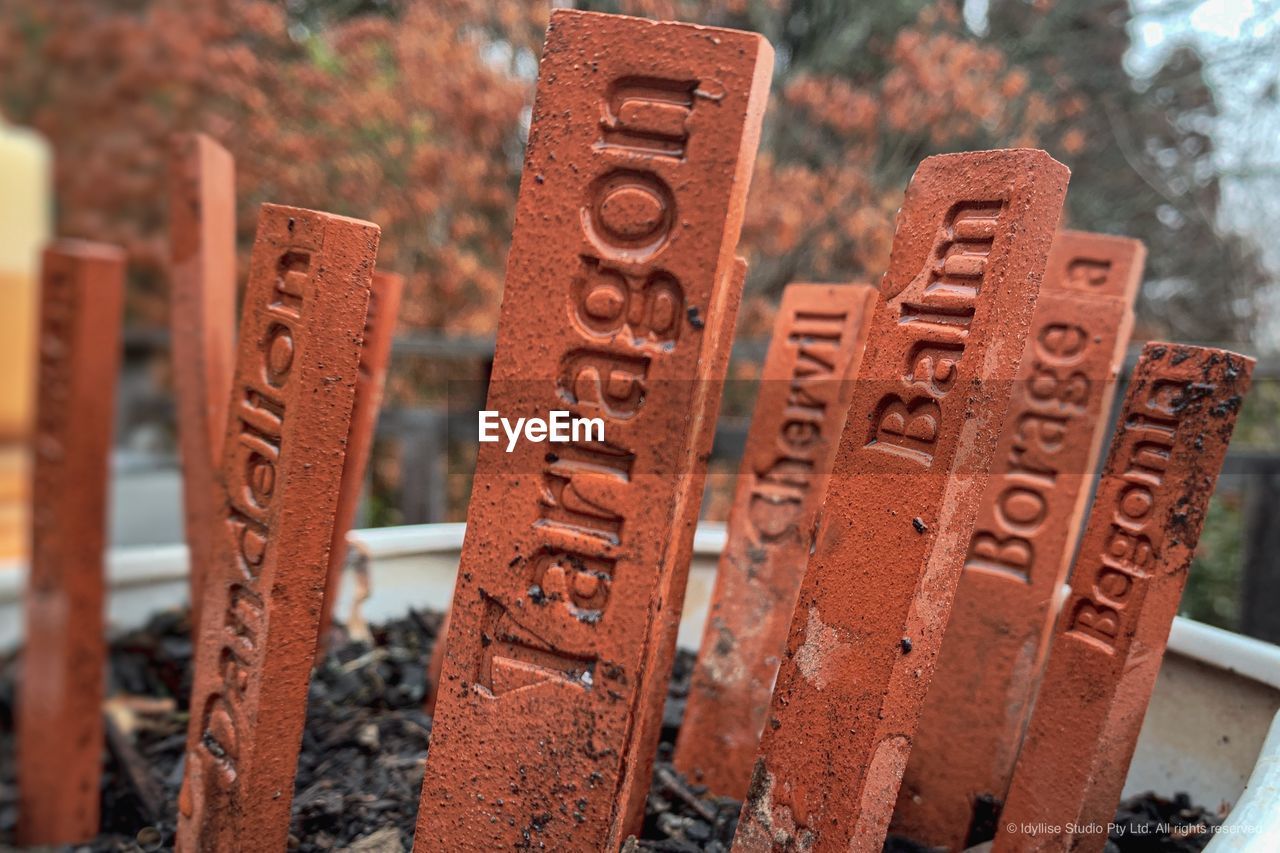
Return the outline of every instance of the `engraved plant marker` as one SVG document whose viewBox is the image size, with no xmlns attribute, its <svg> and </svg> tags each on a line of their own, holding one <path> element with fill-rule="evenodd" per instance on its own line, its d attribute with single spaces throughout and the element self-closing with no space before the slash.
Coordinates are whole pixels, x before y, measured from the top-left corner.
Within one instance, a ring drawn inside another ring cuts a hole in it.
<svg viewBox="0 0 1280 853">
<path fill-rule="evenodd" d="M 423 713 L 434 716 L 435 704 L 443 669 L 451 620 L 452 598 L 450 606 L 445 613 L 428 663 L 426 691 L 423 706 Z M 735 261 L 732 283 L 729 294 L 730 302 L 726 302 L 723 310 L 735 323 L 740 304 L 748 266 L 744 260 L 738 257 Z M 726 377 L 732 347 L 719 350 L 715 356 L 724 363 L 717 363 L 709 374 L 718 377 Z M 714 384 L 722 383 L 720 379 L 707 381 Z M 678 631 L 679 622 L 678 617 L 673 630 Z M 721 390 L 717 388 L 713 393 L 718 398 Z M 714 423 L 711 423 L 712 437 L 714 441 Z M 731 329 L 724 332 L 732 339 Z"/>
<path fill-rule="evenodd" d="M 851 397 L 878 291 L 867 285 L 792 284 L 784 291 L 760 382 L 758 395 L 729 517 L 726 547 L 720 559 L 710 610 L 674 755 L 676 768 L 715 794 L 744 799 L 804 569 L 808 559 L 816 521 Z"/>
<path fill-rule="evenodd" d="M 104 733 L 101 714 L 106 670 L 104 607 L 107 494 L 115 389 L 119 363 L 125 255 L 118 247 L 73 240 L 53 242 L 42 255 L 36 420 L 33 442 L 32 549 L 25 605 L 25 642 L 17 707 L 18 843 L 24 846 L 72 844 L 98 835 Z"/>
<path fill-rule="evenodd" d="M 605 420 L 605 442 L 480 447 L 420 807 L 415 850 L 491 850 L 523 845 L 550 849 L 615 848 L 638 824 L 649 785 L 704 478 L 744 267 L 733 260 L 771 72 L 771 49 L 759 35 L 573 11 L 555 11 L 548 31 L 519 198 L 488 404 L 507 418 L 544 417 L 551 408 Z"/>
<path fill-rule="evenodd" d="M 1224 350 L 1149 342 L 1135 368 L 1073 570 L 1070 594 L 1054 627 L 1047 664 L 994 843 L 994 851 L 1101 851 L 1108 837 L 1105 829 L 1115 812 L 1206 513 L 1243 397 L 1249 388 L 1253 360 Z M 1023 832 L 1021 826 L 1058 825 L 1062 831 Z M 1077 831 L 1096 823 L 1105 828 L 1096 832 Z"/>
<path fill-rule="evenodd" d="M 792 849 L 880 851 L 1008 405 L 1067 184 L 1068 170 L 1040 150 L 1009 150 L 930 157 L 916 170 L 899 215 L 889 272 L 885 276 L 825 501 L 813 554 L 807 566 L 734 850 Z"/>
<path fill-rule="evenodd" d="M 171 282 L 170 334 L 182 475 L 185 532 L 189 549 L 189 581 L 193 634 L 198 634 L 202 582 L 214 560 L 221 523 L 219 512 L 221 497 L 216 472 L 221 456 L 234 356 L 236 291 L 235 198 L 234 163 L 230 154 L 211 138 L 201 134 L 184 134 L 173 137 L 169 158 Z"/>
<path fill-rule="evenodd" d="M 1065 581 L 1116 388 L 1115 379 L 1132 330 L 1132 305 L 1140 283 L 1145 250 L 1139 241 L 1064 230 L 1054 240 L 1017 383 L 966 560 L 936 670 L 928 694 L 894 815 L 894 832 L 927 844 L 954 849 L 964 848 L 975 805 L 1004 801 L 1054 614 L 1054 599 Z"/>
<path fill-rule="evenodd" d="M 240 326 L 240 339 L 221 467 L 225 489 L 216 559 L 202 589 L 203 618 L 196 653 L 184 784 L 179 798 L 178 851 L 237 850 L 249 839 L 260 849 L 283 850 L 287 842 L 291 801 L 344 454 L 357 376 L 360 346 L 379 234 L 376 225 L 330 214 L 266 204 L 261 210 Z"/>
<path fill-rule="evenodd" d="M 348 548 L 346 537 L 354 522 L 379 414 L 404 282 L 403 277 L 395 273 L 374 271 L 369 304 L 363 335 L 354 401 L 330 549 L 327 578 L 317 637 L 317 661 L 322 658 L 326 649 L 333 608 L 336 604 Z"/>
</svg>

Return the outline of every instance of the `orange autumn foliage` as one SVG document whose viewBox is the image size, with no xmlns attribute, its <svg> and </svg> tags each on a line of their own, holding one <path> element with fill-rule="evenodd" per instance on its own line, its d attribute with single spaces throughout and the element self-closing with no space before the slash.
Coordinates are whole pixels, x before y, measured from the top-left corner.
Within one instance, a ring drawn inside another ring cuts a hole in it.
<svg viewBox="0 0 1280 853">
<path fill-rule="evenodd" d="M 57 152 L 58 229 L 65 234 L 123 243 L 131 254 L 130 319 L 140 325 L 161 326 L 166 314 L 164 142 L 176 130 L 203 130 L 223 142 L 237 158 L 241 246 L 247 251 L 259 202 L 277 201 L 371 219 L 384 229 L 380 265 L 408 276 L 401 326 L 489 335 L 496 321 L 536 59 L 551 4 L 529 0 L 412 0 L 367 2 L 339 15 L 326 10 L 342 4 L 214 0 L 197 4 L 178 0 L 0 0 L 0 106 L 11 120 L 32 125 L 50 137 Z M 752 267 L 741 335 L 767 332 L 777 292 L 791 280 L 874 280 L 886 265 L 895 211 L 910 170 L 927 153 L 993 144 L 1035 144 L 1054 112 L 999 50 L 968 33 L 951 3 L 937 2 L 867 47 L 880 72 L 781 61 L 741 242 Z M 774 31 L 804 4 L 798 0 L 628 0 L 606 9 Z"/>
<path fill-rule="evenodd" d="M 179 130 L 202 130 L 220 140 L 236 156 L 241 246 L 247 251 L 259 202 L 276 201 L 371 219 L 384 228 L 380 265 L 412 274 L 403 314 L 406 325 L 487 332 L 499 294 L 520 159 L 520 123 L 531 80 L 493 54 L 491 33 L 500 31 L 531 68 L 548 10 L 541 4 L 456 0 L 405 4 L 396 16 L 358 15 L 308 32 L 287 20 L 282 4 L 244 0 L 117 2 L 0 0 L 0 102 L 10 119 L 32 125 L 49 137 L 55 147 L 58 226 L 61 233 L 122 243 L 131 255 L 130 319 L 144 326 L 162 325 L 166 309 L 163 153 L 168 135 Z"/>
</svg>

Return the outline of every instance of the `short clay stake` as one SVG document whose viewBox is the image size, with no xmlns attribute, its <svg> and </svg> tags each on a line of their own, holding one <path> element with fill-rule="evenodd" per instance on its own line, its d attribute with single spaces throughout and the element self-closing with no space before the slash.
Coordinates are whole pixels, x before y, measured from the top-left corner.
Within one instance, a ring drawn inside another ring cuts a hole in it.
<svg viewBox="0 0 1280 853">
<path fill-rule="evenodd" d="M 615 849 L 638 824 L 647 794 L 723 373 L 726 368 L 742 268 L 734 256 L 770 76 L 772 51 L 759 35 L 564 10 L 554 12 L 543 56 L 508 268 L 488 404 L 505 418 L 546 417 L 552 409 L 601 420 L 605 437 L 558 443 L 481 444 L 419 813 L 415 850 L 495 850 L 521 845 L 551 849 Z"/>
<path fill-rule="evenodd" d="M 204 134 L 184 134 L 173 137 L 169 157 L 169 234 L 171 258 L 170 336 L 183 488 L 184 519 L 188 550 L 192 635 L 198 634 L 202 582 L 215 558 L 216 542 L 223 521 L 219 518 L 220 494 L 216 471 L 220 461 L 234 358 L 236 292 L 235 195 L 234 163 L 230 153 Z"/>
<path fill-rule="evenodd" d="M 825 501 L 813 555 L 807 567 L 753 777 L 735 838 L 734 850 L 880 851 L 1011 395 L 1068 180 L 1068 170 L 1040 150 L 1009 150 L 930 157 L 916 170 L 899 215 L 892 253 Z"/>
<path fill-rule="evenodd" d="M 374 271 L 368 311 L 364 328 L 357 382 L 331 545 L 324 601 L 321 609 L 316 651 L 317 663 L 323 658 L 327 647 L 333 609 L 336 604 L 347 554 L 347 534 L 354 523 L 379 414 L 404 282 L 403 277 L 395 273 Z"/>
<path fill-rule="evenodd" d="M 118 247 L 61 239 L 44 250 L 41 275 L 36 422 L 33 441 L 32 548 L 25 606 L 25 642 L 17 707 L 18 843 L 24 846 L 74 844 L 98 835 L 104 733 L 101 708 L 105 687 L 106 653 L 104 608 L 107 493 L 116 380 L 119 366 L 125 255 Z"/>
<path fill-rule="evenodd" d="M 1055 238 L 1012 402 L 983 501 L 894 816 L 893 832 L 923 843 L 955 850 L 964 848 L 975 809 L 987 809 L 987 820 L 1005 797 L 1055 611 L 1054 605 L 1068 572 L 1116 387 L 1115 378 L 1129 342 L 1133 303 L 1141 278 L 1145 250 L 1139 241 L 1065 230 Z"/>
<path fill-rule="evenodd" d="M 1209 503 L 1252 371 L 1254 360 L 1222 350 L 1152 342 L 1145 347 L 1132 376 L 1072 574 L 1071 591 L 1054 628 L 1048 660 L 994 843 L 994 851 L 1102 851 L 1113 819 Z"/>
<path fill-rule="evenodd" d="M 717 795 L 744 798 L 802 576 L 808 559 L 816 520 L 853 390 L 877 290 L 865 285 L 792 284 L 784 291 L 762 373 L 757 400 L 728 521 L 727 542 L 719 562 L 716 583 L 674 757 L 676 768 Z"/>
<path fill-rule="evenodd" d="M 360 346 L 379 234 L 373 224 L 308 210 L 264 204 L 260 216 L 242 314 L 238 352 L 221 469 L 225 493 L 215 560 L 202 590 L 204 616 L 194 655 L 195 677 L 176 842 L 178 851 L 235 850 L 250 842 L 258 850 L 283 850 L 287 843 L 292 795 L 344 456 L 357 377 Z"/>
</svg>

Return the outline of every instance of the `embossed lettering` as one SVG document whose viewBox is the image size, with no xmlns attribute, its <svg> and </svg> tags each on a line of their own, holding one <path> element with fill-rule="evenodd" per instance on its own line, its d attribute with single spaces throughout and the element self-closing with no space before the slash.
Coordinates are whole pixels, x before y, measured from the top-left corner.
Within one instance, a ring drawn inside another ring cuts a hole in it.
<svg viewBox="0 0 1280 853">
<path fill-rule="evenodd" d="M 930 467 L 939 431 L 941 410 L 938 403 L 951 390 L 972 319 L 1003 206 L 999 201 L 961 202 L 951 208 L 943 224 L 926 270 L 927 282 L 920 300 L 901 302 L 901 323 L 919 330 L 919 335 L 904 355 L 903 384 L 910 394 L 888 392 L 877 405 L 866 445 L 895 453 Z"/>
<path fill-rule="evenodd" d="M 1031 351 L 1031 373 L 1023 400 L 1024 410 L 1016 416 L 1013 444 L 1009 447 L 1002 488 L 995 500 L 992 527 L 974 531 L 965 565 L 967 570 L 978 570 L 1008 575 L 1025 583 L 1031 583 L 1030 570 L 1035 563 L 1036 539 L 1049 515 L 1048 491 L 1055 487 L 1060 472 L 1058 456 L 1077 417 L 1086 411 L 1091 383 L 1085 374 L 1071 368 L 1083 360 L 1091 339 L 1085 328 L 1075 324 L 1051 323 L 1038 332 Z"/>
<path fill-rule="evenodd" d="M 794 521 L 803 511 L 804 502 L 815 475 L 815 449 L 822 439 L 822 428 L 835 391 L 835 361 L 848 315 L 844 312 L 797 311 L 787 339 L 797 350 L 782 421 L 773 453 L 757 464 L 747 511 L 754 546 L 760 547 L 795 534 Z"/>
<path fill-rule="evenodd" d="M 233 414 L 240 428 L 226 450 L 235 461 L 228 467 L 226 527 L 234 546 L 238 581 L 230 585 L 224 621 L 223 675 L 222 692 L 211 694 L 205 705 L 202 747 L 222 771 L 214 777 L 229 785 L 236 779 L 239 756 L 240 704 L 249 669 L 256 665 L 265 605 L 256 584 L 265 560 L 270 534 L 268 519 L 276 484 L 285 416 L 284 393 L 292 374 L 295 352 L 293 325 L 299 318 L 310 267 L 311 253 L 297 249 L 281 252 L 277 265 L 277 276 L 266 312 L 271 319 L 258 349 L 257 379 L 236 389 L 239 399 Z"/>
<path fill-rule="evenodd" d="M 1070 285 L 1082 289 L 1086 289 L 1100 287 L 1106 284 L 1111 267 L 1111 261 L 1077 258 L 1070 262 L 1067 268 L 1067 280 Z"/>
<path fill-rule="evenodd" d="M 625 332 L 633 346 L 666 351 L 675 346 L 684 314 L 683 295 L 677 282 L 667 274 L 659 272 L 640 278 L 603 266 L 595 258 L 585 258 L 583 272 L 574 282 L 574 317 L 588 335 L 612 338 Z"/>
<path fill-rule="evenodd" d="M 688 120 L 695 110 L 696 81 L 627 77 L 612 82 L 602 98 L 598 148 L 610 158 L 588 185 L 579 213 L 582 237 L 589 248 L 570 282 L 566 307 L 586 346 L 570 349 L 561 357 L 556 386 L 558 397 L 577 414 L 622 423 L 637 417 L 644 405 L 650 363 L 676 350 L 686 321 L 685 292 L 680 282 L 657 263 L 670 240 L 678 213 L 675 195 L 656 167 L 656 161 L 684 158 L 689 138 Z M 531 581 L 544 601 L 561 603 L 578 624 L 595 625 L 608 605 L 614 561 L 597 550 L 621 545 L 626 531 L 625 509 L 634 454 L 626 447 L 600 442 L 575 442 L 555 449 L 541 472 L 537 529 L 545 544 L 530 561 Z M 556 635 L 531 639 L 518 631 L 484 646 L 476 679 L 495 696 L 554 677 L 590 687 L 591 658 L 565 654 Z M 565 549 L 558 537 L 589 543 L 583 550 Z M 510 613 L 494 619 L 510 623 Z"/>
<path fill-rule="evenodd" d="M 1089 639 L 1109 653 L 1115 652 L 1115 643 L 1122 629 L 1125 611 L 1137 578 L 1143 578 L 1163 530 L 1163 523 L 1156 511 L 1158 494 L 1164 483 L 1174 444 L 1178 420 L 1164 416 L 1174 413 L 1176 402 L 1186 391 L 1186 383 L 1156 382 L 1149 390 L 1144 406 L 1160 416 L 1137 412 L 1125 422 L 1127 460 L 1121 478 L 1124 483 L 1113 490 L 1114 508 L 1103 552 L 1095 556 L 1096 564 L 1092 566 L 1082 558 L 1077 571 L 1093 573 L 1089 594 L 1076 603 L 1067 631 Z"/>
<path fill-rule="evenodd" d="M 600 145 L 653 156 L 658 155 L 676 158 L 683 158 L 689 137 L 687 122 L 693 111 L 693 93 L 697 87 L 697 81 L 673 81 L 654 78 L 623 78 L 611 86 L 602 105 L 602 137 Z"/>
</svg>

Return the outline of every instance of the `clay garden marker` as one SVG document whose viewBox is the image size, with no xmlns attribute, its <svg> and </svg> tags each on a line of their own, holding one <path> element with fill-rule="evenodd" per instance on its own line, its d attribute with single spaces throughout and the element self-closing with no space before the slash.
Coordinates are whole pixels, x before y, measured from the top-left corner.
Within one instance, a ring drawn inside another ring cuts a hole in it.
<svg viewBox="0 0 1280 853">
<path fill-rule="evenodd" d="M 763 739 L 735 841 L 734 850 L 793 849 L 879 851 L 883 842 L 1019 366 L 1039 286 L 1066 190 L 1068 170 L 1040 150 L 1009 150 L 930 157 L 921 164 L 907 190 L 852 403 L 836 458 L 811 560 L 805 574 Z"/>
<path fill-rule="evenodd" d="M 1005 796 L 1026 721 L 1058 592 L 1065 581 L 1102 441 L 1106 433 L 1116 377 L 1132 328 L 1132 306 L 1141 278 L 1145 250 L 1139 241 L 1065 230 L 1054 240 L 1019 376 L 957 592 L 938 664 L 920 721 L 894 818 L 894 832 L 922 843 L 953 849 L 963 849 L 976 806 L 981 822 L 991 819 Z"/>
<path fill-rule="evenodd" d="M 1169 344 L 1147 343 L 1133 373 L 1072 574 L 1071 592 L 1058 618 L 1050 644 L 1048 661 L 994 844 L 994 851 L 1101 851 L 1118 802 L 1209 503 L 1252 371 L 1253 360 L 1222 350 Z"/>
<path fill-rule="evenodd" d="M 728 523 L 727 544 L 719 562 L 716 583 L 674 757 L 675 766 L 691 780 L 707 786 L 712 793 L 741 800 L 745 795 L 802 576 L 809 556 L 813 532 L 849 404 L 877 291 L 865 285 L 792 284 L 784 291 L 768 351 Z"/>
<path fill-rule="evenodd" d="M 212 139 L 200 134 L 183 134 L 173 138 L 169 159 L 171 282 L 170 335 L 181 461 L 185 530 L 189 548 L 191 624 L 198 627 L 202 583 L 213 561 L 220 527 L 219 511 L 220 499 L 216 471 L 220 459 L 234 356 L 236 291 L 235 198 L 234 163 L 230 154 Z"/>
<path fill-rule="evenodd" d="M 330 550 L 327 578 L 317 639 L 317 657 L 323 656 L 327 643 L 327 636 L 341 583 L 341 577 L 347 554 L 346 537 L 354 522 L 379 414 L 404 282 L 403 277 L 395 273 L 374 271 L 367 317 L 364 328 L 357 382 Z"/>
<path fill-rule="evenodd" d="M 108 476 L 116 382 L 119 360 L 125 253 L 117 247 L 62 239 L 44 250 L 41 275 L 36 422 L 33 443 L 32 535 L 30 573 L 26 591 L 23 675 L 17 705 L 18 842 L 23 845 L 58 845 L 84 841 L 98 835 L 104 729 L 101 708 L 105 685 L 104 558 Z"/>
<path fill-rule="evenodd" d="M 433 715 L 447 647 L 446 640 L 449 632 L 451 604 L 443 618 L 432 650 L 427 670 L 427 683 L 423 706 L 424 714 Z M 730 302 L 726 302 L 722 310 L 735 324 L 747 271 L 746 261 L 737 257 L 734 264 L 733 276 L 729 290 Z M 716 362 L 709 375 L 723 378 L 727 373 L 732 348 L 725 347 L 717 351 L 717 358 L 724 363 Z M 718 400 L 721 389 L 714 387 L 723 380 L 708 380 L 708 385 Z M 726 328 L 723 334 L 732 338 L 732 328 Z M 709 419 L 707 428 L 714 430 L 714 419 Z M 678 613 L 677 620 L 673 630 L 678 630 Z"/>
<path fill-rule="evenodd" d="M 424 713 L 434 716 L 434 707 L 447 647 L 446 640 L 449 630 L 452 605 L 445 613 L 430 655 L 427 673 L 427 682 L 423 708 Z M 723 311 L 736 322 L 736 318 L 740 304 L 747 271 L 746 261 L 736 257 L 730 289 L 730 302 L 725 303 Z M 717 358 L 724 363 L 717 362 L 710 372 L 711 376 L 724 377 L 727 373 L 732 348 L 725 347 L 717 351 Z M 722 389 L 714 386 L 723 380 L 707 380 L 718 400 Z M 714 419 L 708 419 L 707 428 L 714 430 Z M 723 333 L 732 339 L 732 329 L 727 327 Z M 678 630 L 678 620 L 673 630 Z"/>
<path fill-rule="evenodd" d="M 240 338 L 221 467 L 225 490 L 215 562 L 202 590 L 203 615 L 196 651 L 184 784 L 180 796 L 176 847 L 181 851 L 238 849 L 249 839 L 260 849 L 283 850 L 287 841 L 297 755 L 300 744 L 343 459 L 356 382 L 361 341 L 379 233 L 371 223 L 290 207 L 262 206 L 240 325 Z"/>
<path fill-rule="evenodd" d="M 614 849 L 638 824 L 648 790 L 703 483 L 743 270 L 734 258 L 772 67 L 772 50 L 760 36 L 741 32 L 572 11 L 556 11 L 548 29 L 519 198 L 487 408 L 507 418 L 545 417 L 554 409 L 603 420 L 604 441 L 480 446 L 415 839 L 416 851 L 528 847 Z"/>
</svg>

